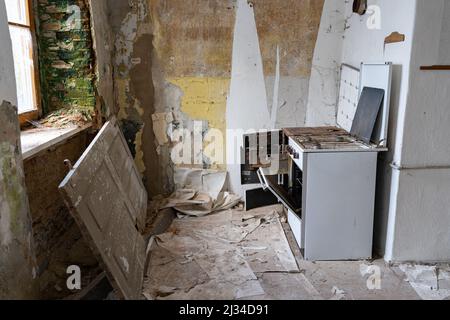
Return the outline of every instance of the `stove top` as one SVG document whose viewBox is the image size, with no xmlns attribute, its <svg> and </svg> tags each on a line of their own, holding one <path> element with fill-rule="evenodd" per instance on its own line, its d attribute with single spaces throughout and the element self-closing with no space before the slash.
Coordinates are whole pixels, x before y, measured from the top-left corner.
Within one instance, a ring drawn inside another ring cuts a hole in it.
<svg viewBox="0 0 450 320">
<path fill-rule="evenodd" d="M 375 146 L 366 143 L 356 138 L 346 131 L 336 127 L 319 127 L 317 128 L 301 128 L 285 129 L 284 132 L 289 137 L 305 151 L 317 152 L 338 151 L 363 151 L 372 150 Z"/>
</svg>

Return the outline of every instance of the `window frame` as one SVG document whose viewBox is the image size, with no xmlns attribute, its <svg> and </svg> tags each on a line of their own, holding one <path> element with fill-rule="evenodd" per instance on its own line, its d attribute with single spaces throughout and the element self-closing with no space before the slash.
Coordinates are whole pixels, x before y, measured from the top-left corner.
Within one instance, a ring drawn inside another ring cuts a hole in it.
<svg viewBox="0 0 450 320">
<path fill-rule="evenodd" d="M 25 112 L 19 113 L 19 120 L 21 127 L 29 124 L 29 121 L 35 121 L 39 119 L 42 115 L 42 111 L 40 85 L 40 81 L 39 62 L 37 41 L 36 28 L 35 18 L 34 13 L 34 0 L 25 0 L 27 8 L 27 12 L 29 24 L 29 26 L 14 22 L 10 22 L 8 19 L 8 26 L 14 26 L 30 30 L 32 42 L 32 49 L 33 69 L 34 73 L 33 78 L 33 84 L 34 86 L 33 91 L 35 98 L 35 109 Z"/>
</svg>

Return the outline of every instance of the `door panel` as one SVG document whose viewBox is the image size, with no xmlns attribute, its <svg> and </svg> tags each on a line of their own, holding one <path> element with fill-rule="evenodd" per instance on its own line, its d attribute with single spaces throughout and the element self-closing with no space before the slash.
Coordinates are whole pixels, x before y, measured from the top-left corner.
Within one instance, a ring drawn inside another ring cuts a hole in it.
<svg viewBox="0 0 450 320">
<path fill-rule="evenodd" d="M 140 232 L 145 226 L 145 222 L 147 206 L 147 194 L 133 160 L 120 130 L 114 120 L 106 124 L 60 186 L 60 191 L 85 237 L 103 265 L 113 286 L 122 294 L 124 299 L 139 299 L 141 295 L 145 258 L 145 242 Z"/>
</svg>

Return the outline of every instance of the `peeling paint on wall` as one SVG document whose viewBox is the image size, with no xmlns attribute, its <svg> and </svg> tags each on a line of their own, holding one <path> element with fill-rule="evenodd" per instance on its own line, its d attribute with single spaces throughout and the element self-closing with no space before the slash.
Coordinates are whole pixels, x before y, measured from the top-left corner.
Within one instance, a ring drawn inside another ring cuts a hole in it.
<svg viewBox="0 0 450 320">
<path fill-rule="evenodd" d="M 115 86 L 119 118 L 127 121 L 127 127 L 139 127 L 128 134 L 132 149 L 143 151 L 145 168 L 141 166 L 151 195 L 172 192 L 174 166 L 170 158 L 171 150 L 178 143 L 171 141 L 162 145 L 156 135 L 152 116 L 163 113 L 173 113 L 174 120 L 171 124 L 174 129 L 181 128 L 193 129 L 196 120 L 203 122 L 203 133 L 205 138 L 216 129 L 223 133 L 232 128 L 223 115 L 227 113 L 229 104 L 226 97 L 230 90 L 234 29 L 237 4 L 236 0 L 190 0 L 131 0 L 111 7 L 111 22 L 116 35 Z M 263 97 L 257 96 L 252 100 L 264 100 L 267 117 L 270 120 L 270 105 L 278 106 L 275 126 L 304 125 L 312 57 L 323 4 L 323 0 L 288 0 L 280 3 L 268 0 L 255 0 L 252 7 L 254 11 L 258 36 L 256 40 L 260 46 L 260 87 L 264 88 Z M 203 167 L 211 167 L 207 147 L 204 155 Z M 274 126 L 269 120 L 256 124 L 263 127 Z M 146 63 L 145 54 L 151 55 L 150 72 Z M 279 81 L 275 81 L 278 60 L 279 64 Z M 278 95 L 272 91 L 278 83 Z M 142 139 L 135 139 L 138 133 L 142 134 Z M 277 46 L 281 59 L 277 60 Z M 243 118 L 250 117 L 244 112 Z M 259 116 L 252 112 L 251 117 Z"/>
<path fill-rule="evenodd" d="M 90 9 L 91 27 L 91 31 L 95 56 L 95 84 L 96 94 L 98 98 L 97 103 L 97 113 L 101 114 L 102 118 L 107 118 L 114 113 L 115 108 L 114 95 L 113 72 L 113 61 L 114 39 L 113 33 L 110 26 L 109 17 L 109 12 L 110 0 L 88 0 Z M 100 126 L 102 124 L 101 119 L 97 119 Z"/>
<path fill-rule="evenodd" d="M 220 78 L 195 78 L 187 77 L 185 78 L 180 78 L 168 79 L 171 83 L 179 87 L 183 93 L 181 105 L 181 111 L 187 115 L 191 120 L 202 120 L 207 121 L 208 125 L 205 135 L 207 135 L 210 129 L 216 129 L 220 131 L 225 139 L 227 126 L 226 123 L 226 110 L 228 90 L 229 90 L 230 79 Z M 225 169 L 225 159 L 222 159 L 220 168 Z M 217 151 L 225 155 L 225 144 L 223 149 Z"/>
<path fill-rule="evenodd" d="M 145 183 L 150 194 L 155 195 L 161 193 L 161 180 L 159 176 L 160 170 L 151 116 L 154 112 L 154 105 L 152 73 L 152 47 L 153 38 L 149 10 L 149 2 L 145 0 L 131 0 L 126 2 L 116 2 L 114 6 L 110 6 L 110 22 L 115 34 L 114 81 L 116 104 L 115 110 L 129 146 L 135 158 L 136 165 L 143 176 Z"/>
</svg>

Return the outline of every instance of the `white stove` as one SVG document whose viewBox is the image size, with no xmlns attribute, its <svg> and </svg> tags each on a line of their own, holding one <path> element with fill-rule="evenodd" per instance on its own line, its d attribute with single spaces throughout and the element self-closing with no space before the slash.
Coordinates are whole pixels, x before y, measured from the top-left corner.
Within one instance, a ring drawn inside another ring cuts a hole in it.
<svg viewBox="0 0 450 320">
<path fill-rule="evenodd" d="M 375 196 L 378 152 L 387 151 L 387 124 L 389 115 L 391 64 L 363 64 L 360 72 L 345 65 L 342 70 L 341 89 L 338 120 L 344 120 L 341 127 L 293 128 L 282 130 L 285 137 L 285 150 L 288 155 L 289 172 L 282 180 L 262 167 L 257 173 L 264 188 L 273 192 L 288 209 L 288 220 L 306 260 L 318 261 L 370 259 L 372 254 Z M 376 123 L 373 127 L 373 143 L 351 133 L 353 123 L 361 110 L 356 108 L 362 89 L 366 87 L 384 89 L 385 96 Z"/>
</svg>

